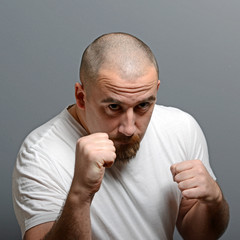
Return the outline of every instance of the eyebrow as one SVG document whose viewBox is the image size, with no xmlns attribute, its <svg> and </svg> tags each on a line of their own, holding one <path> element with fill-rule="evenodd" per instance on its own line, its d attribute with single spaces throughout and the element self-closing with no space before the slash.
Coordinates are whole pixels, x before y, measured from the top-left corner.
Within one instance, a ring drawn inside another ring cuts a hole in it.
<svg viewBox="0 0 240 240">
<path fill-rule="evenodd" d="M 100 102 L 105 103 L 114 103 L 118 104 L 122 103 L 118 100 L 114 99 L 110 97 L 104 99 Z"/>
<path fill-rule="evenodd" d="M 109 97 L 104 99 L 100 102 L 105 103 L 110 103 L 121 104 L 121 102 L 119 100 Z M 151 96 L 147 98 L 140 101 L 138 102 L 140 102 L 155 101 L 156 99 L 156 97 L 155 96 Z"/>
</svg>

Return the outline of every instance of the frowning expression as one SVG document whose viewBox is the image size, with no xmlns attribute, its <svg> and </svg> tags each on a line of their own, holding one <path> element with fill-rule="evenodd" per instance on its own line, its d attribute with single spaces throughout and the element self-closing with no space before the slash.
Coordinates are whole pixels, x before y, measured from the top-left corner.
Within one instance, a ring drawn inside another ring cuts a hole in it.
<svg viewBox="0 0 240 240">
<path fill-rule="evenodd" d="M 102 132 L 108 133 L 109 136 L 113 141 L 117 149 L 130 144 L 130 145 L 136 141 L 140 142 L 143 137 L 149 123 L 156 100 L 157 96 L 157 92 L 160 82 L 157 75 L 156 69 L 153 67 L 149 67 L 142 76 L 140 76 L 134 79 L 125 79 L 120 76 L 115 71 L 104 69 L 100 70 L 96 84 L 91 86 L 90 90 L 86 91 L 85 104 L 85 121 L 87 129 L 89 133 Z"/>
</svg>

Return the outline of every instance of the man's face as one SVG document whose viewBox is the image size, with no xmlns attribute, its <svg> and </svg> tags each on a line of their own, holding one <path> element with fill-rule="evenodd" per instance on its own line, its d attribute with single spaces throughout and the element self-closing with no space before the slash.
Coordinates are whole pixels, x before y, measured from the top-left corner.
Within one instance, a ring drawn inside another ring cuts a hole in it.
<svg viewBox="0 0 240 240">
<path fill-rule="evenodd" d="M 149 67 L 144 75 L 135 79 L 130 79 L 126 80 L 120 77 L 116 72 L 116 71 L 104 69 L 100 70 L 96 84 L 90 86 L 86 94 L 84 112 L 85 110 L 85 123 L 89 133 L 103 132 L 108 133 L 110 139 L 113 141 L 116 148 L 117 161 L 127 161 L 135 156 L 146 130 L 151 117 L 155 102 L 160 81 L 158 79 L 157 73 L 154 67 Z"/>
</svg>

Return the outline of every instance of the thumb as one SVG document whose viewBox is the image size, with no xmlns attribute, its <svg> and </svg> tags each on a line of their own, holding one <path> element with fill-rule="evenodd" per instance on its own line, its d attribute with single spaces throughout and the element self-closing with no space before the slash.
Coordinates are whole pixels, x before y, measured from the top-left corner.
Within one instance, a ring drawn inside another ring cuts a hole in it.
<svg viewBox="0 0 240 240">
<path fill-rule="evenodd" d="M 177 174 L 176 167 L 177 164 L 173 164 L 172 166 L 171 164 L 170 170 L 172 174 L 173 177 L 173 181 L 176 174 Z"/>
</svg>

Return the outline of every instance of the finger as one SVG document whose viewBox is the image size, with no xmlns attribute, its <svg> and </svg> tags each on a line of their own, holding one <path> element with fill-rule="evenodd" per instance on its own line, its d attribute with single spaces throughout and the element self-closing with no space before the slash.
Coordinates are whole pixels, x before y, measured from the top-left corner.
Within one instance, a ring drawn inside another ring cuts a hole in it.
<svg viewBox="0 0 240 240">
<path fill-rule="evenodd" d="M 98 161 L 97 162 L 98 167 L 101 168 L 110 168 L 114 163 L 116 157 L 116 153 L 112 151 L 105 151 L 100 153 L 101 155 Z"/>
<path fill-rule="evenodd" d="M 178 183 L 184 181 L 188 179 L 194 178 L 196 175 L 196 171 L 195 171 L 192 169 L 188 170 L 186 170 L 179 173 L 174 176 L 174 181 Z"/>
<path fill-rule="evenodd" d="M 176 174 L 177 174 L 183 171 L 185 171 L 193 168 L 193 162 L 190 160 L 182 162 L 181 162 L 175 165 L 177 166 L 175 166 Z"/>
<path fill-rule="evenodd" d="M 94 144 L 96 145 L 94 146 L 97 151 L 105 151 L 103 150 L 107 151 L 111 151 L 115 152 L 116 150 L 115 146 L 110 142 L 101 142 L 99 143 L 99 142 Z"/>
<path fill-rule="evenodd" d="M 172 165 L 170 168 L 171 172 L 172 172 L 173 178 L 178 174 L 183 171 L 191 169 L 193 165 L 192 164 L 190 161 L 185 161 L 183 162 L 177 163 Z"/>
<path fill-rule="evenodd" d="M 94 133 L 96 134 L 92 134 L 79 138 L 77 142 L 77 146 L 86 147 L 84 146 L 89 145 L 104 143 L 107 141 L 113 142 L 112 141 L 108 139 L 108 135 L 104 133 Z"/>
<path fill-rule="evenodd" d="M 172 166 L 171 164 L 170 170 L 172 174 L 173 178 L 173 180 L 176 174 L 176 165 L 178 164 L 173 164 Z"/>
<path fill-rule="evenodd" d="M 178 186 L 181 191 L 187 190 L 185 189 L 189 189 L 196 188 L 198 186 L 196 182 L 192 177 L 191 179 L 190 179 L 183 181 L 180 182 L 179 181 Z"/>
<path fill-rule="evenodd" d="M 85 141 L 86 143 L 101 142 L 108 141 L 112 142 L 109 138 L 108 134 L 104 133 L 95 133 L 88 135 L 81 138 L 80 139 Z"/>
<path fill-rule="evenodd" d="M 87 136 L 95 139 L 98 138 L 102 138 L 109 139 L 109 135 L 107 133 L 100 132 L 96 133 L 93 133 Z"/>
<path fill-rule="evenodd" d="M 197 188 L 190 188 L 192 189 L 187 189 L 182 191 L 182 194 L 184 198 L 189 199 L 201 199 L 203 197 L 201 191 Z"/>
<path fill-rule="evenodd" d="M 103 167 L 108 168 L 112 167 L 113 163 L 114 164 L 116 157 L 116 153 L 114 152 L 110 152 L 112 153 L 107 153 L 109 154 L 108 159 L 107 157 L 104 161 Z"/>
</svg>

